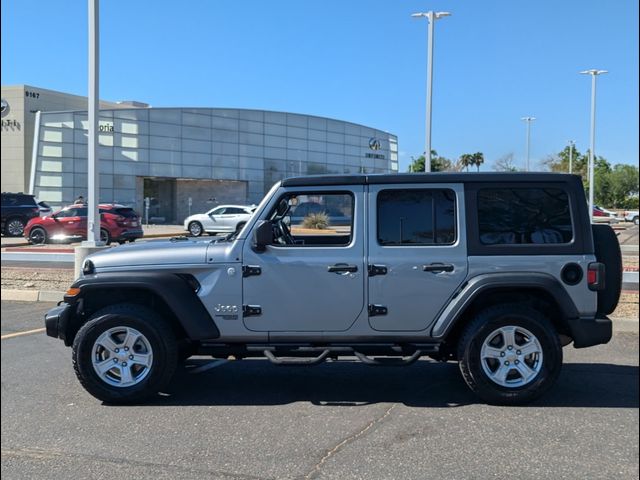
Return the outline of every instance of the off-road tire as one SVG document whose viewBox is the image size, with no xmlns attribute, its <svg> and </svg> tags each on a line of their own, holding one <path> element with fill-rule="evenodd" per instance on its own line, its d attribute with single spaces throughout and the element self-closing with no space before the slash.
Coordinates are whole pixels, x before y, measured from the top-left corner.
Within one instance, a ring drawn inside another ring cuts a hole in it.
<svg viewBox="0 0 640 480">
<path fill-rule="evenodd" d="M 529 403 L 544 394 L 556 381 L 562 367 L 562 350 L 559 337 L 550 321 L 538 311 L 518 304 L 504 304 L 491 307 L 479 313 L 465 329 L 458 343 L 458 353 L 459 365 L 463 378 L 471 390 L 489 404 L 502 405 L 519 405 Z M 522 327 L 535 335 L 542 349 L 542 366 L 531 382 L 521 387 L 505 387 L 497 384 L 487 375 L 482 367 L 481 348 L 484 341 L 497 329 L 505 326 Z"/>
<path fill-rule="evenodd" d="M 597 300 L 597 313 L 605 315 L 609 315 L 616 309 L 621 294 L 623 269 L 621 252 L 619 242 L 615 232 L 609 225 L 594 224 L 592 226 L 595 255 L 598 262 L 605 264 L 605 290 L 598 291 Z"/>
<path fill-rule="evenodd" d="M 169 383 L 175 371 L 178 360 L 178 350 L 174 334 L 169 324 L 155 312 L 145 307 L 133 304 L 116 304 L 102 309 L 93 314 L 87 323 L 82 326 L 74 339 L 72 355 L 74 369 L 81 384 L 93 396 L 105 402 L 115 404 L 123 404 L 139 402 L 158 393 Z M 112 327 L 125 326 L 133 328 L 144 335 L 153 349 L 153 362 L 147 376 L 137 384 L 129 387 L 118 387 L 110 385 L 99 377 L 92 364 L 92 352 L 94 344 L 101 334 Z"/>
</svg>

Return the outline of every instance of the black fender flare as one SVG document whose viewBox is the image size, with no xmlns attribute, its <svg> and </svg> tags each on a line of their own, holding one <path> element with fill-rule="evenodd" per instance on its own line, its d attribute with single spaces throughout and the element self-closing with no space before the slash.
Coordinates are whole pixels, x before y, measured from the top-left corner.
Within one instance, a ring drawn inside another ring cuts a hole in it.
<svg viewBox="0 0 640 480">
<path fill-rule="evenodd" d="M 213 319 L 194 290 L 185 279 L 175 273 L 161 272 L 105 272 L 81 277 L 74 282 L 71 288 L 80 288 L 80 294 L 73 296 L 65 295 L 64 301 L 71 304 L 76 303 L 90 292 L 103 291 L 114 289 L 145 290 L 157 295 L 165 302 L 187 334 L 190 340 L 201 340 L 218 338 L 220 333 Z"/>
<path fill-rule="evenodd" d="M 445 338 L 447 334 L 471 304 L 476 299 L 485 292 L 498 288 L 532 288 L 542 290 L 551 295 L 558 305 L 564 318 L 569 319 L 579 318 L 579 313 L 573 301 L 561 283 L 552 275 L 527 272 L 505 272 L 478 275 L 464 282 L 454 295 L 449 304 L 440 314 L 432 329 L 432 337 L 439 339 Z"/>
</svg>

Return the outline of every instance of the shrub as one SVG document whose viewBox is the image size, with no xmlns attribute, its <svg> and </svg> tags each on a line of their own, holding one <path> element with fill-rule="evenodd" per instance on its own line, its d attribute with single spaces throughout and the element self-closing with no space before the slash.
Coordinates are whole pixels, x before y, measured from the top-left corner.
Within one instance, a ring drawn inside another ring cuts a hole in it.
<svg viewBox="0 0 640 480">
<path fill-rule="evenodd" d="M 328 215 L 324 212 L 317 213 L 311 213 L 306 216 L 303 220 L 302 225 L 304 228 L 315 229 L 326 229 L 329 225 L 329 219 Z"/>
</svg>

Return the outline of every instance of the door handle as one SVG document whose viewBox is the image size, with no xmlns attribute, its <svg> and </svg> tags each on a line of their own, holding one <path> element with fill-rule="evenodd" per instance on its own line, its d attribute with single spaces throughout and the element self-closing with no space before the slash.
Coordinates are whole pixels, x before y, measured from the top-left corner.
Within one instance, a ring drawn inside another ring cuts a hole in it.
<svg viewBox="0 0 640 480">
<path fill-rule="evenodd" d="M 455 267 L 451 264 L 432 263 L 432 264 L 422 266 L 422 270 L 425 272 L 437 273 L 448 272 L 453 272 Z"/>
<path fill-rule="evenodd" d="M 328 266 L 327 268 L 329 273 L 354 273 L 358 271 L 358 267 L 355 265 L 351 265 L 343 263 L 339 263 L 337 264 Z"/>
</svg>

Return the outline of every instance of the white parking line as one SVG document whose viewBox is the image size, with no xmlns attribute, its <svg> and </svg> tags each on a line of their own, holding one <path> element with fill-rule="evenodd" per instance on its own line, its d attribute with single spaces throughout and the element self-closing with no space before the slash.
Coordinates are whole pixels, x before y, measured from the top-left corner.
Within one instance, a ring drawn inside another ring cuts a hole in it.
<svg viewBox="0 0 640 480">
<path fill-rule="evenodd" d="M 189 373 L 194 374 L 201 373 L 208 370 L 221 366 L 229 362 L 225 359 L 218 359 L 213 361 L 206 364 L 200 366 L 194 369 L 189 371 Z"/>
<path fill-rule="evenodd" d="M 17 332 L 9 334 L 3 335 L 0 338 L 2 340 L 28 335 L 45 332 L 45 328 L 39 328 L 37 329 L 29 330 L 25 331 Z"/>
</svg>

